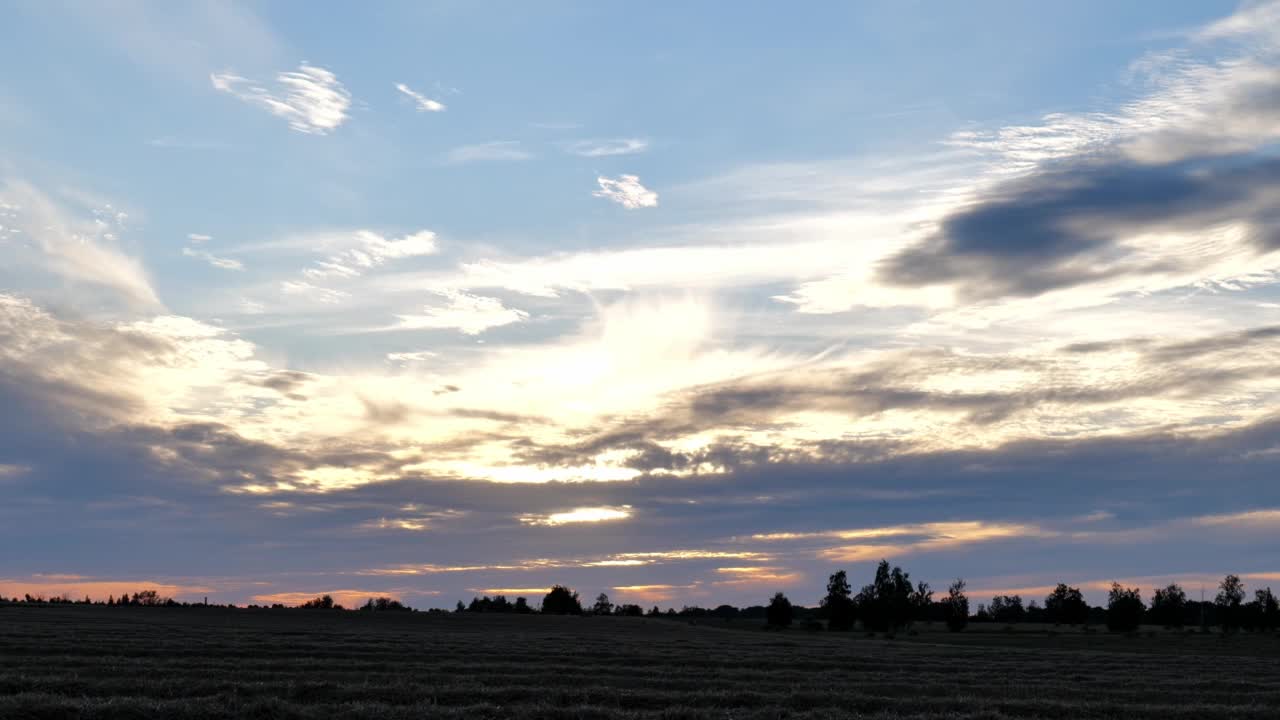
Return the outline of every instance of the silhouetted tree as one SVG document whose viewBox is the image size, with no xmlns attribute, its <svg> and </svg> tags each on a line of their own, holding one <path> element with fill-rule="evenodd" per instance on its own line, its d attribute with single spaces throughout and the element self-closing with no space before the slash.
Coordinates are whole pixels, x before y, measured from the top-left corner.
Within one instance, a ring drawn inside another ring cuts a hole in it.
<svg viewBox="0 0 1280 720">
<path fill-rule="evenodd" d="M 737 607 L 727 604 L 723 604 L 717 607 L 710 613 L 716 617 L 725 620 L 733 620 L 739 615 L 739 611 Z"/>
<path fill-rule="evenodd" d="M 144 590 L 133 594 L 131 604 L 136 605 L 152 607 L 166 605 L 169 599 L 160 597 L 157 591 L 153 590 Z"/>
<path fill-rule="evenodd" d="M 1269 587 L 1255 591 L 1255 602 L 1258 608 L 1258 620 L 1256 624 L 1257 629 L 1265 631 L 1274 631 L 1280 627 L 1280 602 Z"/>
<path fill-rule="evenodd" d="M 821 609 L 828 621 L 828 629 L 838 631 L 846 631 L 851 630 L 856 619 L 856 610 L 846 572 L 840 570 L 830 576 L 827 586 L 827 592 L 820 604 Z"/>
<path fill-rule="evenodd" d="M 461 613 L 466 611 L 466 607 L 460 599 L 456 604 L 455 611 L 457 613 Z"/>
<path fill-rule="evenodd" d="M 1138 588 L 1124 588 L 1119 583 L 1113 582 L 1109 594 L 1106 615 L 1106 623 L 1109 630 L 1113 632 L 1132 632 L 1137 630 L 1141 624 L 1146 608 Z"/>
<path fill-rule="evenodd" d="M 635 604 L 620 604 L 615 607 L 615 615 L 627 617 L 638 617 L 643 616 L 644 612 L 640 606 Z"/>
<path fill-rule="evenodd" d="M 518 596 L 513 606 L 512 611 L 519 614 L 528 614 L 532 612 L 532 608 L 528 604 L 527 599 L 522 596 Z"/>
<path fill-rule="evenodd" d="M 1167 628 L 1180 628 L 1184 625 L 1187 608 L 1187 598 L 1183 589 L 1178 584 L 1171 584 L 1166 587 L 1155 590 L 1153 594 L 1149 615 L 1153 622 Z"/>
<path fill-rule="evenodd" d="M 360 609 L 361 611 L 374 612 L 382 612 L 391 611 L 406 612 L 412 609 L 399 601 L 388 597 L 380 597 L 375 599 L 370 597 Z"/>
<path fill-rule="evenodd" d="M 959 632 L 967 626 L 969 618 L 969 601 L 964 591 L 967 583 L 962 579 L 958 579 L 949 586 L 947 597 L 944 601 L 946 614 L 946 624 L 951 632 Z"/>
<path fill-rule="evenodd" d="M 767 608 L 766 617 L 767 624 L 772 627 L 784 628 L 791 626 L 793 619 L 793 607 L 790 601 L 782 592 L 778 592 L 772 598 Z"/>
<path fill-rule="evenodd" d="M 1088 621 L 1089 607 L 1080 590 L 1061 583 L 1046 597 L 1044 605 L 1048 620 L 1056 624 L 1063 624 L 1072 625 L 1083 624 Z"/>
<path fill-rule="evenodd" d="M 933 593 L 928 583 L 922 581 L 917 584 L 916 588 L 911 594 L 909 598 L 911 609 L 911 622 L 927 620 L 929 608 L 932 603 Z"/>
<path fill-rule="evenodd" d="M 864 587 L 857 599 L 857 611 L 865 628 L 874 631 L 892 631 L 905 626 L 910 622 L 913 612 L 911 598 L 913 591 L 909 578 L 909 574 L 896 567 L 891 568 L 886 560 L 882 560 L 878 566 L 873 584 Z"/>
<path fill-rule="evenodd" d="M 1241 608 L 1245 594 L 1245 588 L 1239 577 L 1233 574 L 1228 574 L 1219 585 L 1219 591 L 1215 599 L 1219 623 L 1224 633 L 1233 632 L 1240 627 L 1241 619 Z"/>
<path fill-rule="evenodd" d="M 656 604 L 645 614 L 649 617 L 658 617 L 662 614 L 659 608 Z"/>
<path fill-rule="evenodd" d="M 562 585 L 555 585 L 543 598 L 541 611 L 546 614 L 554 614 L 565 615 L 570 614 L 581 615 L 583 610 L 578 593 Z"/>
<path fill-rule="evenodd" d="M 305 602 L 300 607 L 303 609 L 322 609 L 329 610 L 335 608 L 335 602 L 330 595 L 326 594 Z"/>
<path fill-rule="evenodd" d="M 592 614 L 599 615 L 608 615 L 612 614 L 613 606 L 607 594 L 601 592 L 597 597 L 595 603 L 592 608 Z"/>
<path fill-rule="evenodd" d="M 994 597 L 987 607 L 987 611 L 992 621 L 1002 623 L 1016 623 L 1021 622 L 1025 619 L 1026 611 L 1024 607 L 1022 598 L 1018 595 L 1004 595 Z"/>
</svg>

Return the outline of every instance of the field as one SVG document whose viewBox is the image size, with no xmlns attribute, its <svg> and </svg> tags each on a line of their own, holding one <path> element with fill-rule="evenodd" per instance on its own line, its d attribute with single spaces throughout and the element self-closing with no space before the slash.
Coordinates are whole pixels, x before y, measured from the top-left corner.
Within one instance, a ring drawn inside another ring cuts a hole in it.
<svg viewBox="0 0 1280 720">
<path fill-rule="evenodd" d="M 1270 720 L 1280 716 L 1280 638 L 1270 636 L 1169 635 L 1126 637 L 1099 634 L 992 631 L 988 629 L 956 635 L 929 629 L 896 639 L 792 630 L 783 632 L 636 618 L 601 618 L 193 609 L 0 606 L 0 718 L 479 718 L 1124 718 L 1221 718 Z"/>
</svg>

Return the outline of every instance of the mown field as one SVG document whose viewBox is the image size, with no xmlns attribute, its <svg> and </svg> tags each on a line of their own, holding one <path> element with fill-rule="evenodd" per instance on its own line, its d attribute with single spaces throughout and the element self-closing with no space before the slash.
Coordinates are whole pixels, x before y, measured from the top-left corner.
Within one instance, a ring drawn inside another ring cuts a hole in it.
<svg viewBox="0 0 1280 720">
<path fill-rule="evenodd" d="M 643 618 L 338 613 L 319 611 L 257 612 L 194 608 L 0 607 L 0 718 L 608 718 L 1126 718 L 1219 718 L 1272 720 L 1280 716 L 1280 638 L 1269 636 L 1166 635 L 1120 637 L 1101 634 L 981 631 L 957 635 L 927 630 L 890 640 L 856 633 L 765 632 Z"/>
</svg>

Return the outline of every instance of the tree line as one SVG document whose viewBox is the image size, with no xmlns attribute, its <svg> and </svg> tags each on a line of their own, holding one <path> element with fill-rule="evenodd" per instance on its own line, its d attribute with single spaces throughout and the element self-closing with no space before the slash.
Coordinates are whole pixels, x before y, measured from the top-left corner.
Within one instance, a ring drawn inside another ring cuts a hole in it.
<svg viewBox="0 0 1280 720">
<path fill-rule="evenodd" d="M 474 597 L 468 605 L 458 601 L 454 613 L 490 613 L 572 615 L 734 620 L 763 620 L 768 628 L 787 628 L 798 622 L 810 630 L 852 631 L 859 626 L 866 632 L 893 634 L 919 623 L 941 623 L 956 633 L 973 623 L 1038 623 L 1079 626 L 1105 625 L 1112 632 L 1132 632 L 1144 624 L 1175 628 L 1194 626 L 1219 628 L 1226 633 L 1242 630 L 1267 632 L 1280 629 L 1280 604 L 1269 587 L 1255 590 L 1251 601 L 1240 578 L 1232 573 L 1223 578 L 1212 601 L 1192 601 L 1177 583 L 1153 591 L 1148 605 L 1139 589 L 1113 583 L 1105 607 L 1090 607 L 1080 589 L 1061 582 L 1042 600 L 1025 601 L 1020 595 L 998 595 L 972 610 L 964 579 L 956 579 L 939 598 L 926 582 L 912 583 L 908 572 L 883 560 L 877 566 L 872 581 L 855 593 L 844 569 L 829 576 L 825 595 L 815 608 L 794 605 L 782 591 L 774 594 L 767 604 L 742 608 L 725 604 L 710 608 L 690 606 L 660 610 L 656 605 L 647 610 L 635 604 L 614 604 L 604 592 L 587 606 L 576 591 L 561 584 L 549 589 L 536 610 L 524 596 L 510 600 L 504 595 Z M 213 607 L 207 603 L 181 603 L 149 589 L 101 601 L 73 600 L 64 596 L 0 599 L 0 604 L 64 604 L 151 607 Z M 248 605 L 249 609 L 342 611 L 348 609 L 326 594 L 292 607 L 279 603 L 266 606 Z M 379 596 L 351 609 L 363 612 L 418 612 L 397 599 Z M 445 610 L 432 609 L 425 612 L 441 613 Z"/>
</svg>

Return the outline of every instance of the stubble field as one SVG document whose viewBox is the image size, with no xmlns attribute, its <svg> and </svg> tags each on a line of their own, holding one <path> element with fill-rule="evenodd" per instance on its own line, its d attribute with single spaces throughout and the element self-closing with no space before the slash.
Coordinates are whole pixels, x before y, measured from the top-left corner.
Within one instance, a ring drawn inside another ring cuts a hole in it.
<svg viewBox="0 0 1280 720">
<path fill-rule="evenodd" d="M 730 628 L 652 619 L 185 609 L 0 607 L 0 718 L 685 718 L 1123 718 L 1127 720 L 1192 718 L 1273 719 L 1280 716 L 1280 639 L 1274 636 L 1145 635 L 1137 637 L 1036 632 L 966 632 L 958 636 L 925 628 L 917 635 L 886 640 L 855 633 L 764 632 L 751 625 Z"/>
</svg>

